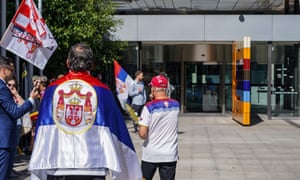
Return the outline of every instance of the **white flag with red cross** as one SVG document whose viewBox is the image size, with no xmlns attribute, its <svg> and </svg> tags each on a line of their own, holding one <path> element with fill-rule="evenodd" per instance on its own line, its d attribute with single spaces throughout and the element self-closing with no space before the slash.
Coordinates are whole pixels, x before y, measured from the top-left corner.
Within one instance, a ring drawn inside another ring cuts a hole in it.
<svg viewBox="0 0 300 180">
<path fill-rule="evenodd" d="M 0 42 L 0 46 L 17 55 L 34 65 L 40 69 L 44 69 L 49 59 L 57 47 L 57 43 L 42 17 L 37 9 L 35 4 L 33 0 L 23 0 L 14 16 L 9 25 Z"/>
</svg>

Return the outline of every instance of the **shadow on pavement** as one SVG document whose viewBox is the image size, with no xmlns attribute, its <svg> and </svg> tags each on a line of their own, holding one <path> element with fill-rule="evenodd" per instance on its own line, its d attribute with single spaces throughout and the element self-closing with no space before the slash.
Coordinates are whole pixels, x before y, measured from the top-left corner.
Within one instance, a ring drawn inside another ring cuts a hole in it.
<svg viewBox="0 0 300 180">
<path fill-rule="evenodd" d="M 14 164 L 13 171 L 11 173 L 11 180 L 21 180 L 30 179 L 30 172 L 28 170 L 28 164 L 30 159 L 30 155 L 22 154 L 17 156 Z"/>
<path fill-rule="evenodd" d="M 250 125 L 245 125 L 238 121 L 235 121 L 242 126 L 254 126 L 264 121 L 256 114 L 251 114 L 250 121 Z"/>
<path fill-rule="evenodd" d="M 250 126 L 254 126 L 264 121 L 256 114 L 251 114 L 251 119 Z"/>
</svg>

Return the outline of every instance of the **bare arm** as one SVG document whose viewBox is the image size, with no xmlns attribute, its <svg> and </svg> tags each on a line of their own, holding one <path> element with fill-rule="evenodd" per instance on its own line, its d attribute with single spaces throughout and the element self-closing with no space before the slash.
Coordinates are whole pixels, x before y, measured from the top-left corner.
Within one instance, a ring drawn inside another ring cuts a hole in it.
<svg viewBox="0 0 300 180">
<path fill-rule="evenodd" d="M 148 127 L 147 126 L 139 125 L 139 135 L 142 139 L 146 139 L 148 136 Z"/>
</svg>

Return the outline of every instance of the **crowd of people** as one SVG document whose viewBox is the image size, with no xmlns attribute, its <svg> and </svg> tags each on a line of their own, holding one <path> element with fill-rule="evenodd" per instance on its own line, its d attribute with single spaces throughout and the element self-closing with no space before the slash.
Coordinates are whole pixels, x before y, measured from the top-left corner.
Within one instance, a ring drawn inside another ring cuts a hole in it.
<svg viewBox="0 0 300 180">
<path fill-rule="evenodd" d="M 71 46 L 66 62 L 69 72 L 65 75 L 59 75 L 54 79 L 49 79 L 45 76 L 32 76 L 33 89 L 28 99 L 24 100 L 20 95 L 17 89 L 17 83 L 13 75 L 14 66 L 12 60 L 6 57 L 0 57 L 0 173 L 0 179 L 10 179 L 10 173 L 12 172 L 14 159 L 18 152 L 31 154 L 29 169 L 32 174 L 32 179 L 48 179 L 52 180 L 67 179 L 105 179 L 106 176 L 111 175 L 116 179 L 142 179 L 149 180 L 153 178 L 157 168 L 161 179 L 168 180 L 175 179 L 178 150 L 177 136 L 179 108 L 179 102 L 169 97 L 173 89 L 166 75 L 162 73 L 152 78 L 149 84 L 150 91 L 149 98 L 147 98 L 146 87 L 143 80 L 144 76 L 143 71 L 136 71 L 135 80 L 128 93 L 131 99 L 131 105 L 139 118 L 139 123 L 134 122 L 134 129 L 144 141 L 142 155 L 140 164 L 120 109 L 115 101 L 112 93 L 106 84 L 101 81 L 102 77 L 93 77 L 90 72 L 94 64 L 93 53 L 90 47 L 84 43 L 79 43 Z"/>
</svg>

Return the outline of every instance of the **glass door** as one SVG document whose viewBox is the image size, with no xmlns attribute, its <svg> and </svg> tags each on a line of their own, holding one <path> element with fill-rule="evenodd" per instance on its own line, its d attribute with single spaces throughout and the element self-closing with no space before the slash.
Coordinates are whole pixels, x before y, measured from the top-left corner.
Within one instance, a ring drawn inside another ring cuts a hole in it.
<svg viewBox="0 0 300 180">
<path fill-rule="evenodd" d="M 221 112 L 220 97 L 220 92 L 221 94 L 220 87 L 220 65 L 216 63 L 212 64 L 212 63 L 199 62 L 195 63 L 190 63 L 186 62 L 185 65 L 185 112 Z"/>
<path fill-rule="evenodd" d="M 282 55 L 280 59 L 274 59 L 271 66 L 273 87 L 272 92 L 273 99 L 272 100 L 272 116 L 299 116 L 299 107 L 300 102 L 299 97 L 299 66 L 300 62 L 298 56 L 299 46 L 275 46 L 275 53 Z"/>
</svg>

